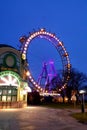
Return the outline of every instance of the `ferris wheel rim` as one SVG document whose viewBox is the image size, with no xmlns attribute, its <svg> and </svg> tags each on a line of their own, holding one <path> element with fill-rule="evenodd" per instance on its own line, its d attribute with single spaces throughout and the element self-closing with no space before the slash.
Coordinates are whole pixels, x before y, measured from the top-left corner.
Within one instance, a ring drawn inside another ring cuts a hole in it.
<svg viewBox="0 0 87 130">
<path fill-rule="evenodd" d="M 60 90 L 59 88 L 59 92 L 60 91 L 66 87 L 68 79 L 69 79 L 70 68 L 71 68 L 69 57 L 67 52 L 66 49 L 63 44 L 55 35 L 55 34 L 48 32 L 44 29 L 39 29 L 41 30 L 32 33 L 27 37 L 25 37 L 24 42 L 24 43 L 21 48 L 22 58 L 22 59 L 26 60 L 27 51 L 29 46 L 29 45 L 33 39 L 39 36 L 39 38 L 44 38 L 51 42 L 52 44 L 52 41 L 55 46 L 57 50 L 61 57 L 61 59 L 63 59 L 64 56 L 65 58 L 66 59 L 62 60 L 62 62 L 63 68 L 64 73 L 67 69 L 68 73 L 67 76 L 66 81 Z M 42 90 L 41 86 L 38 85 L 34 79 L 31 73 L 30 74 L 30 69 L 29 72 L 29 78 L 32 83 L 39 91 L 43 91 L 43 88 Z M 63 54 L 62 55 L 61 51 L 58 50 L 59 48 L 62 49 Z M 67 62 L 65 63 L 63 63 L 63 62 Z M 56 42 L 53 42 L 54 41 Z"/>
</svg>

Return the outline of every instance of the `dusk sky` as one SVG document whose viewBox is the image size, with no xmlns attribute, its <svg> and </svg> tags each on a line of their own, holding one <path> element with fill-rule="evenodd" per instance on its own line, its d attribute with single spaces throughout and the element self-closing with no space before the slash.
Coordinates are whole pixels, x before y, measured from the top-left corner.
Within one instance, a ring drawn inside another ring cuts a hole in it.
<svg viewBox="0 0 87 130">
<path fill-rule="evenodd" d="M 24 35 L 28 36 L 29 32 L 36 30 L 36 31 L 40 28 L 45 28 L 48 32 L 55 33 L 56 37 L 58 37 L 63 42 L 66 49 L 69 54 L 70 60 L 73 68 L 75 68 L 79 71 L 87 74 L 87 0 L 0 0 L 0 44 L 7 44 L 19 49 L 20 45 L 19 38 Z M 35 39 L 37 40 L 33 40 L 29 52 L 29 47 L 28 50 L 28 54 L 30 65 L 31 70 L 33 74 L 40 73 L 42 67 L 40 63 L 45 60 L 46 61 L 52 59 L 54 60 L 55 64 L 55 68 L 57 69 L 61 68 L 61 61 L 59 55 L 56 51 L 56 50 L 51 43 L 46 43 L 44 47 L 42 43 L 45 43 L 44 39 Z M 56 63 L 59 62 L 58 64 Z"/>
</svg>

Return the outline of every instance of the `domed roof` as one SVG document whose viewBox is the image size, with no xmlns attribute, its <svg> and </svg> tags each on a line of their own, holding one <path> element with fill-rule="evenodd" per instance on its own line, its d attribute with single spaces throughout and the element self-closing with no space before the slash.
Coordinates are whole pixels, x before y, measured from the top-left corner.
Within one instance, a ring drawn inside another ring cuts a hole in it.
<svg viewBox="0 0 87 130">
<path fill-rule="evenodd" d="M 15 48 L 11 46 L 6 44 L 0 44 L 0 47 L 8 47 Z"/>
</svg>

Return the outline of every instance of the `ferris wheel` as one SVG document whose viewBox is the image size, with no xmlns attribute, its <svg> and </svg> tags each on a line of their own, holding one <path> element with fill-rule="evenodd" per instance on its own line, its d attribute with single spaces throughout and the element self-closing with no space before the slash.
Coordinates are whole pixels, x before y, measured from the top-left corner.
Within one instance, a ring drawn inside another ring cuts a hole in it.
<svg viewBox="0 0 87 130">
<path fill-rule="evenodd" d="M 61 88 L 59 88 L 59 91 L 61 91 L 65 88 L 66 88 L 68 80 L 69 80 L 71 67 L 69 56 L 67 52 L 65 47 L 64 46 L 63 42 L 60 41 L 55 35 L 55 34 L 48 32 L 44 29 L 43 28 L 39 30 L 32 33 L 30 33 L 30 35 L 28 37 L 24 36 L 20 38 L 20 42 L 22 43 L 21 48 L 21 55 L 23 60 L 26 60 L 27 58 L 27 52 L 30 44 L 32 40 L 33 40 L 38 37 L 42 39 L 42 38 L 47 40 L 51 43 L 53 44 L 59 55 L 61 59 L 62 67 L 63 71 L 63 75 L 62 78 L 63 84 Z M 42 87 L 39 85 L 38 84 L 34 78 L 33 77 L 30 71 L 30 68 L 29 71 L 28 75 L 29 79 L 31 82 L 39 92 L 43 92 L 44 91 Z"/>
</svg>

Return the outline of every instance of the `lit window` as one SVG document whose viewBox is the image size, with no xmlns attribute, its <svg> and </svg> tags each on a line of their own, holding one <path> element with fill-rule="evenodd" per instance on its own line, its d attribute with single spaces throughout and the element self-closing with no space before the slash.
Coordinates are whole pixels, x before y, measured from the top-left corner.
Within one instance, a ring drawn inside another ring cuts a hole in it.
<svg viewBox="0 0 87 130">
<path fill-rule="evenodd" d="M 2 96 L 2 101 L 6 101 L 6 96 Z"/>
<path fill-rule="evenodd" d="M 7 101 L 11 101 L 11 96 L 7 96 Z"/>
<path fill-rule="evenodd" d="M 16 101 L 17 100 L 16 96 L 12 96 L 12 101 Z"/>
<path fill-rule="evenodd" d="M 8 90 L 8 94 L 11 95 L 11 90 Z"/>
<path fill-rule="evenodd" d="M 2 90 L 0 90 L 0 95 L 2 95 Z"/>
</svg>

